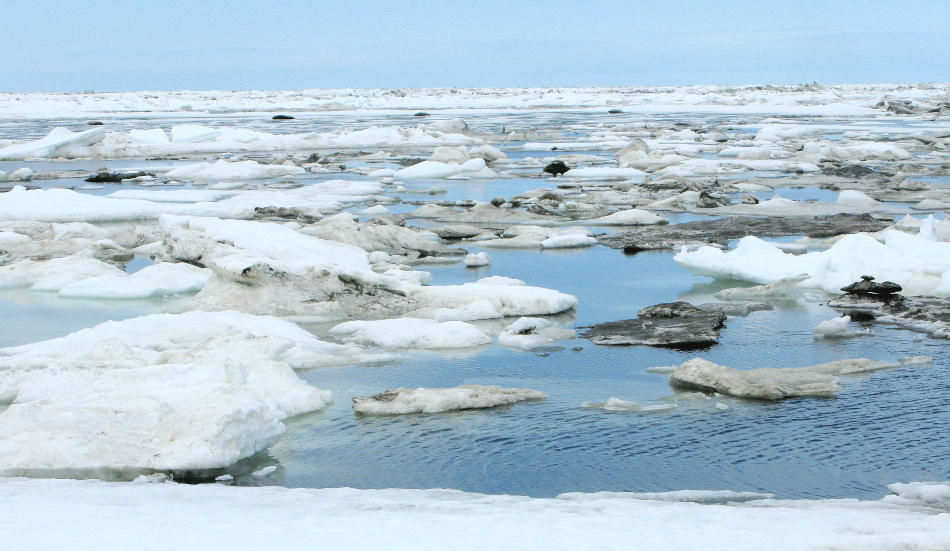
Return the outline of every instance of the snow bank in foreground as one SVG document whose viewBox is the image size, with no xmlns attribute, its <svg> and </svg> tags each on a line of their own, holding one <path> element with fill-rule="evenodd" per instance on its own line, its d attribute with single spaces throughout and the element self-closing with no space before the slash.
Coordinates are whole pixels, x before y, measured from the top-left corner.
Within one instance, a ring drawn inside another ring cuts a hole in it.
<svg viewBox="0 0 950 551">
<path fill-rule="evenodd" d="M 0 479 L 0 529 L 9 541 L 28 542 L 31 548 L 83 551 L 193 549 L 199 540 L 202 547 L 238 551 L 274 548 L 275 542 L 288 551 L 312 549 L 315 541 L 325 550 L 409 548 L 420 551 L 453 549 L 479 551 L 494 547 L 523 550 L 570 549 L 596 551 L 634 547 L 659 551 L 705 550 L 710 551 L 799 551 L 815 549 L 858 549 L 876 551 L 900 549 L 936 550 L 950 548 L 950 523 L 946 522 L 950 487 L 937 483 L 894 484 L 890 488 L 895 494 L 880 501 L 838 500 L 778 500 L 742 493 L 717 492 L 710 505 L 710 492 L 565 494 L 552 500 L 517 496 L 473 494 L 449 490 L 418 490 L 294 489 L 279 487 L 233 487 L 218 485 L 124 484 L 89 481 Z"/>
<path fill-rule="evenodd" d="M 376 395 L 353 397 L 353 408 L 357 413 L 382 415 L 391 414 L 432 413 L 469 409 L 481 409 L 546 398 L 546 394 L 530 389 L 508 389 L 495 386 L 471 385 L 464 385 L 453 388 L 422 388 L 410 389 L 404 388 L 389 390 Z"/>
<path fill-rule="evenodd" d="M 194 470 L 222 468 L 270 446 L 284 430 L 282 419 L 324 407 L 330 400 L 330 393 L 313 387 L 297 377 L 292 368 L 379 360 L 358 346 L 326 343 L 287 321 L 232 312 L 194 312 L 180 315 L 162 314 L 106 323 L 57 339 L 0 350 L 0 400 L 14 403 L 0 415 L 0 472 L 7 475 L 60 473 L 90 476 L 102 469 L 123 472 L 142 470 Z"/>
<path fill-rule="evenodd" d="M 682 251 L 673 257 L 676 262 L 696 274 L 716 278 L 729 278 L 765 284 L 775 283 L 782 279 L 804 274 L 810 276 L 799 286 L 822 289 L 830 293 L 840 293 L 841 288 L 860 279 L 861 275 L 870 275 L 881 281 L 892 281 L 902 286 L 904 295 L 921 295 L 950 296 L 950 243 L 938 242 L 921 235 L 911 235 L 898 231 L 885 231 L 883 243 L 866 234 L 845 235 L 827 250 L 798 255 L 788 254 L 777 247 L 756 237 L 744 237 L 729 253 L 708 245 L 692 252 Z"/>
</svg>

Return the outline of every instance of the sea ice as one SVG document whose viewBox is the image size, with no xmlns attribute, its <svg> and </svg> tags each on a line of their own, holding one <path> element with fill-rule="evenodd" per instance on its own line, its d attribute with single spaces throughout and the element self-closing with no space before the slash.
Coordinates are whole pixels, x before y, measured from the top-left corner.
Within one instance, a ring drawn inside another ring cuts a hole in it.
<svg viewBox="0 0 950 551">
<path fill-rule="evenodd" d="M 276 178 L 286 176 L 305 174 L 306 170 L 300 167 L 291 165 L 264 165 L 252 160 L 233 162 L 219 160 L 213 163 L 200 163 L 193 165 L 189 165 L 173 169 L 165 174 L 165 178 L 200 180 L 246 180 Z"/>
<path fill-rule="evenodd" d="M 335 326 L 328 332 L 330 336 L 345 342 L 352 342 L 389 348 L 415 348 L 434 349 L 463 348 L 489 344 L 492 339 L 472 324 L 461 321 L 450 321 L 440 322 L 432 320 L 412 318 L 397 318 L 393 319 L 370 321 L 350 321 Z"/>
<path fill-rule="evenodd" d="M 472 385 L 463 385 L 458 387 L 448 388 L 419 388 L 413 389 L 403 388 L 390 390 L 371 396 L 353 396 L 353 408 L 357 413 L 381 415 L 420 413 L 437 413 L 457 410 L 490 408 L 525 401 L 544 399 L 546 395 L 538 391 L 529 389 L 511 389 L 494 386 Z"/>
<path fill-rule="evenodd" d="M 311 386 L 296 376 L 291 369 L 384 359 L 367 353 L 361 346 L 326 343 L 287 321 L 232 312 L 175 314 L 160 314 L 107 323 L 53 340 L 0 350 L 0 400 L 14 402 L 0 417 L 0 473 L 72 472 L 89 474 L 100 468 L 123 472 L 144 469 L 169 470 L 198 470 L 225 467 L 270 445 L 283 431 L 282 419 L 324 407 L 330 401 L 330 393 Z"/>
<path fill-rule="evenodd" d="M 549 345 L 555 342 L 575 338 L 576 331 L 555 326 L 552 322 L 541 318 L 523 317 L 508 325 L 498 338 L 498 343 L 503 346 L 528 350 Z"/>
<path fill-rule="evenodd" d="M 839 379 L 833 375 L 850 374 L 923 363 L 929 361 L 929 357 L 909 357 L 896 362 L 880 362 L 864 358 L 835 361 L 811 366 L 794 368 L 763 368 L 741 371 L 698 358 L 687 361 L 670 374 L 670 383 L 680 386 L 703 389 L 741 397 L 773 400 L 794 396 L 832 396 L 838 393 Z"/>
</svg>

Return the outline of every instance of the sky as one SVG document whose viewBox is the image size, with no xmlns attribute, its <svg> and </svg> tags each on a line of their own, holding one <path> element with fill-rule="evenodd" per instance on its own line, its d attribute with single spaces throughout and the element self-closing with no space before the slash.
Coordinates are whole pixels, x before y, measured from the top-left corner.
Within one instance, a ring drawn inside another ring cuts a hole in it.
<svg viewBox="0 0 950 551">
<path fill-rule="evenodd" d="M 877 1 L 823 0 L 691 0 L 570 1 L 484 0 L 243 1 L 223 0 L 0 0 L 4 23 L 0 38 L 0 92 L 58 92 L 155 90 L 476 87 L 661 86 L 703 84 L 756 84 L 950 82 L 950 0 Z"/>
</svg>

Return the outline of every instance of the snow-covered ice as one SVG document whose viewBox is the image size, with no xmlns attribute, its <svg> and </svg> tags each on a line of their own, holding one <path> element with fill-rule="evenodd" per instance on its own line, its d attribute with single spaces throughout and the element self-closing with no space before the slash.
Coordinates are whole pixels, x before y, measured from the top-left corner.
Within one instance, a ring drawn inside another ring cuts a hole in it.
<svg viewBox="0 0 950 551">
<path fill-rule="evenodd" d="M 419 490 L 293 489 L 277 487 L 236 488 L 224 485 L 124 484 L 91 481 L 0 479 L 0 528 L 11 541 L 28 542 L 33 548 L 86 550 L 195 548 L 196 544 L 239 551 L 272 547 L 277 540 L 288 551 L 312 549 L 315 541 L 328 550 L 406 547 L 424 551 L 445 549 L 448 542 L 458 550 L 483 550 L 487 544 L 517 549 L 562 549 L 595 550 L 628 548 L 632 544 L 657 551 L 693 549 L 737 551 L 836 549 L 942 549 L 950 546 L 950 529 L 946 520 L 948 485 L 939 483 L 892 484 L 889 489 L 895 493 L 877 501 L 845 500 L 782 500 L 748 492 L 685 491 L 668 493 L 573 493 L 545 499 L 516 496 L 474 494 L 448 490 Z"/>
<path fill-rule="evenodd" d="M 391 348 L 463 348 L 489 344 L 492 339 L 472 324 L 461 321 L 450 321 L 440 322 L 432 320 L 409 318 L 394 318 L 394 319 L 371 321 L 349 321 L 335 326 L 329 331 L 329 335 L 342 341 Z"/>
<path fill-rule="evenodd" d="M 106 468 L 120 473 L 145 469 L 187 471 L 222 468 L 272 445 L 284 430 L 283 419 L 327 406 L 331 394 L 311 386 L 297 377 L 292 369 L 385 359 L 357 346 L 326 343 L 291 323 L 277 319 L 230 312 L 161 314 L 110 322 L 57 339 L 0 350 L 0 400 L 13 402 L 0 416 L 0 473 L 75 473 L 84 477 Z"/>
</svg>

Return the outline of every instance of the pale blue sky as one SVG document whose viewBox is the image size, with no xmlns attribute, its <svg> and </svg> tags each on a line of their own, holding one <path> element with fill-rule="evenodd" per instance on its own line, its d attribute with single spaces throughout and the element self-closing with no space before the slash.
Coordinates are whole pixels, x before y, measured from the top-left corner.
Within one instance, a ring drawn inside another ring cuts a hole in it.
<svg viewBox="0 0 950 551">
<path fill-rule="evenodd" d="M 0 91 L 30 91 L 441 87 L 494 86 L 618 86 L 708 84 L 767 84 L 877 82 L 950 82 L 950 0 L 875 1 L 819 0 L 615 1 L 437 0 L 344 2 L 291 0 L 282 2 L 149 0 L 0 0 L 4 21 L 0 54 Z"/>
</svg>

